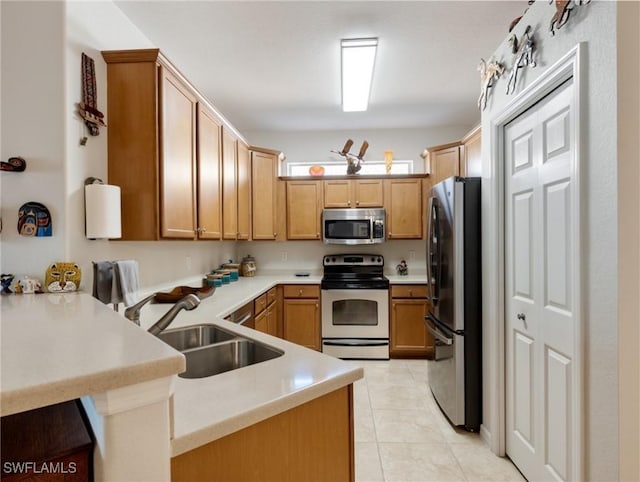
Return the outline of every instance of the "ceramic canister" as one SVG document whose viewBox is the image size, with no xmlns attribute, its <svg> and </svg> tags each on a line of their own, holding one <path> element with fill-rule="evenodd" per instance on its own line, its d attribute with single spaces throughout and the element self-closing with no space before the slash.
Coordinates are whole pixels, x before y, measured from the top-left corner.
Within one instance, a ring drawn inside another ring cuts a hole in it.
<svg viewBox="0 0 640 482">
<path fill-rule="evenodd" d="M 231 275 L 229 270 L 215 270 L 215 273 L 218 274 L 222 275 L 222 284 L 229 284 L 231 281 Z"/>
<path fill-rule="evenodd" d="M 227 263 L 223 265 L 223 269 L 228 270 L 230 273 L 231 281 L 237 281 L 239 278 L 239 271 L 240 265 L 236 263 Z"/>
</svg>

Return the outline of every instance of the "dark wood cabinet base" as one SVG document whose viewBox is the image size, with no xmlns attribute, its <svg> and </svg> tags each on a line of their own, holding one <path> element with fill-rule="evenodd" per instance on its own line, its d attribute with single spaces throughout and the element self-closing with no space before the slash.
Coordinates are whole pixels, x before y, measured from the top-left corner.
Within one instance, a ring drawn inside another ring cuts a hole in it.
<svg viewBox="0 0 640 482">
<path fill-rule="evenodd" d="M 72 482 L 85 482 L 93 480 L 92 460 L 93 454 L 93 442 L 84 420 L 79 404 L 75 400 L 3 417 L 0 421 L 1 433 L 1 446 L 2 480 L 9 482 L 23 481 Z"/>
</svg>

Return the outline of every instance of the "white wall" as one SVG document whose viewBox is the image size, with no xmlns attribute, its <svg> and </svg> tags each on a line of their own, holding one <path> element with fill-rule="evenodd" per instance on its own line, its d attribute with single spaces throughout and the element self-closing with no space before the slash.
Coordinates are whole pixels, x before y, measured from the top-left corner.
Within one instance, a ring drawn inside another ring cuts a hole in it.
<svg viewBox="0 0 640 482">
<path fill-rule="evenodd" d="M 349 137 L 355 142 L 351 152 L 358 151 L 364 139 L 368 141 L 369 147 L 364 157 L 365 160 L 376 160 L 380 161 L 384 159 L 384 150 L 393 150 L 395 160 L 414 160 L 414 173 L 424 173 L 424 162 L 420 155 L 426 147 L 452 142 L 461 139 L 473 126 L 468 126 L 456 126 L 427 129 L 403 129 L 319 131 L 249 131 L 245 133 L 248 141 L 253 145 L 271 148 L 283 151 L 286 157 L 285 163 L 290 162 L 310 162 L 344 161 L 341 157 L 329 151 L 334 150 L 340 150 Z"/>
<path fill-rule="evenodd" d="M 83 182 L 86 177 L 95 176 L 107 181 L 107 144 L 108 128 L 101 128 L 99 137 L 90 136 L 86 146 L 80 146 L 79 141 L 87 132 L 75 111 L 75 104 L 81 100 L 81 51 L 95 60 L 99 109 L 106 114 L 106 66 L 100 54 L 100 50 L 154 47 L 112 2 L 1 2 L 2 18 L 2 159 L 18 154 L 26 158 L 29 165 L 24 173 L 1 173 L 3 223 L 0 271 L 43 278 L 46 267 L 53 261 L 70 260 L 80 263 L 83 271 L 82 290 L 91 291 L 91 260 L 135 258 L 139 261 L 142 288 L 200 274 L 235 256 L 234 243 L 208 242 L 155 242 L 89 241 L 84 238 L 84 205 Z M 50 208 L 53 219 L 54 236 L 50 238 L 30 238 L 18 236 L 16 229 L 18 207 L 29 200 L 42 202 Z"/>
<path fill-rule="evenodd" d="M 62 48 L 64 40 L 64 5 L 56 2 L 0 2 L 2 13 L 2 63 L 1 67 L 2 85 L 2 136 L 1 158 L 6 161 L 11 156 L 21 156 L 27 160 L 27 170 L 21 173 L 1 172 L 3 230 L 1 235 L 2 273 L 28 274 L 42 278 L 46 267 L 52 260 L 64 258 L 66 222 L 65 211 L 65 166 L 64 80 L 65 61 Z M 27 201 L 41 202 L 49 208 L 53 223 L 53 237 L 20 237 L 17 232 L 18 208 Z"/>
<path fill-rule="evenodd" d="M 82 51 L 95 60 L 100 110 L 108 117 L 106 97 L 106 65 L 100 54 L 100 50 L 108 50 L 155 47 L 112 2 L 68 2 L 67 7 L 67 41 L 66 45 L 67 73 L 66 89 L 67 97 L 65 117 L 68 125 L 67 142 L 68 215 L 69 219 L 68 255 L 82 264 L 83 269 L 91 269 L 91 260 L 134 258 L 140 263 L 141 284 L 145 287 L 201 274 L 234 257 L 234 243 L 210 241 L 199 242 L 185 241 L 131 242 L 101 240 L 89 241 L 84 236 L 83 182 L 86 177 L 95 176 L 107 181 L 107 145 L 108 127 L 97 137 L 90 136 L 86 146 L 79 146 L 79 139 L 85 132 L 81 121 L 73 112 L 72 105 L 80 99 L 81 91 L 80 69 Z"/>
<path fill-rule="evenodd" d="M 576 7 L 568 24 L 552 36 L 547 29 L 555 8 L 547 2 L 535 2 L 515 30 L 520 35 L 528 23 L 535 29 L 538 67 L 526 69 L 520 74 L 517 92 L 521 91 L 558 59 L 580 42 L 586 42 L 585 95 L 582 113 L 585 132 L 582 159 L 582 185 L 584 192 L 582 208 L 583 239 L 583 309 L 582 322 L 584 337 L 583 357 L 584 363 L 584 442 L 585 480 L 616 480 L 618 476 L 617 339 L 617 196 L 616 91 L 616 3 L 595 1 L 586 6 Z M 492 390 L 500 373 L 495 356 L 501 348 L 490 335 L 494 333 L 496 308 L 484 302 L 485 341 L 484 379 L 485 393 L 484 428 L 497 426 L 495 407 L 499 401 Z M 496 173 L 491 172 L 491 154 L 493 146 L 483 141 L 483 219 L 491 223 L 497 222 L 487 194 L 495 181 Z M 489 132 L 492 116 L 503 109 L 514 97 L 505 95 L 506 78 L 496 83 L 482 117 L 483 132 Z M 493 234 L 486 222 L 483 234 L 484 282 L 487 292 L 491 290 L 489 272 L 496 263 Z M 512 65 L 506 41 L 496 50 L 495 57 Z"/>
</svg>

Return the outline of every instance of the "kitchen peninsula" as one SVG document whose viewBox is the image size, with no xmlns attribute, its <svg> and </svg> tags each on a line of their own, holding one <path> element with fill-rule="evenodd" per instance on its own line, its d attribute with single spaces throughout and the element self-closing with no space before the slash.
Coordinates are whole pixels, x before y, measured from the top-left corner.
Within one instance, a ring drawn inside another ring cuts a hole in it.
<svg viewBox="0 0 640 482">
<path fill-rule="evenodd" d="M 300 463 L 305 455 L 327 470 L 341 470 L 350 479 L 354 478 L 352 393 L 351 384 L 363 375 L 362 368 L 221 319 L 239 306 L 278 283 L 319 283 L 319 276 L 301 280 L 292 276 L 259 276 L 219 288 L 194 311 L 180 313 L 171 328 L 201 323 L 212 323 L 280 350 L 284 355 L 272 360 L 202 379 L 185 379 L 172 376 L 184 370 L 184 356 L 86 294 L 45 295 L 13 295 L 2 298 L 2 411 L 4 415 L 81 397 L 96 436 L 95 467 L 96 479 L 183 480 L 198 472 L 180 472 L 180 463 L 194 471 L 195 461 L 218 447 L 232 452 L 235 442 L 246 446 L 250 439 L 268 453 L 269 448 L 277 451 L 263 458 L 262 470 L 290 470 L 292 478 L 300 470 L 309 470 Z M 142 308 L 141 326 L 147 328 L 168 309 L 169 305 L 155 304 Z M 322 462 L 333 451 L 343 453 L 341 464 Z M 259 478 L 258 466 L 246 468 Z M 230 458 L 222 457 L 227 467 L 234 468 Z M 277 440 L 263 439 L 268 434 Z"/>
</svg>

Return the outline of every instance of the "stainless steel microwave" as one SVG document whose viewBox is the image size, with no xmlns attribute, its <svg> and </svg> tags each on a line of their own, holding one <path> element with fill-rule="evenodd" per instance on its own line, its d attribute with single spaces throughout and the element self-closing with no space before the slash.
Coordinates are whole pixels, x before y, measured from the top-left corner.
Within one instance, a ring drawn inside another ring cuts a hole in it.
<svg viewBox="0 0 640 482">
<path fill-rule="evenodd" d="M 352 245 L 381 243 L 385 241 L 386 233 L 385 224 L 386 216 L 384 208 L 367 209 L 361 208 L 351 208 L 349 209 L 324 209 L 322 216 L 323 242 L 327 244 L 339 244 Z"/>
</svg>

